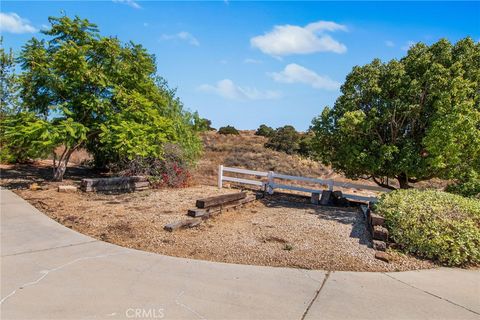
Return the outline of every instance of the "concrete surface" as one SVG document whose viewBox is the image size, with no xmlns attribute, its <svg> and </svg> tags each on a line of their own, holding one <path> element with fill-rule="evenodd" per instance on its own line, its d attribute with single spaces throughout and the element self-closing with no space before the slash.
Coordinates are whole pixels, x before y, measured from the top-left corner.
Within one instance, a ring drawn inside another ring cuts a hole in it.
<svg viewBox="0 0 480 320">
<path fill-rule="evenodd" d="M 373 319 L 480 319 L 480 272 L 471 270 L 442 269 L 397 273 L 374 273 L 332 272 L 226 264 L 170 257 L 120 247 L 99 241 L 77 233 L 53 221 L 10 191 L 0 189 L 1 274 L 0 319 Z"/>
</svg>

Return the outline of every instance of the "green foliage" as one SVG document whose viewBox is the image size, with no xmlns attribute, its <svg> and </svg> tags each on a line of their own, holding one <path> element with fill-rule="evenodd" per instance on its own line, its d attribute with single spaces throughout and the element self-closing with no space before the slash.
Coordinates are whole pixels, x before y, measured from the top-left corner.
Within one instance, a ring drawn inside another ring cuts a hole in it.
<svg viewBox="0 0 480 320">
<path fill-rule="evenodd" d="M 314 153 L 313 148 L 313 144 L 314 134 L 310 131 L 304 134 L 301 134 L 299 144 L 298 153 L 302 156 L 307 158 L 311 157 Z"/>
<path fill-rule="evenodd" d="M 294 127 L 289 125 L 283 127 L 277 128 L 273 134 L 269 139 L 265 145 L 265 147 L 278 151 L 284 152 L 288 154 L 293 154 L 298 152 L 299 148 L 300 138 L 300 134 L 296 131 Z"/>
<path fill-rule="evenodd" d="M 32 112 L 22 112 L 17 115 L 13 115 L 7 116 L 3 123 L 5 130 L 5 137 L 9 144 L 10 148 L 14 153 L 23 156 L 19 160 L 24 161 L 31 158 L 37 158 L 44 157 L 56 147 L 62 144 L 69 148 L 85 141 L 88 130 L 86 127 L 70 118 L 56 118 L 51 121 L 44 120 L 38 117 Z"/>
<path fill-rule="evenodd" d="M 395 242 L 401 245 L 404 251 L 423 257 L 434 260 L 449 266 L 459 266 L 480 263 L 480 200 L 467 198 L 440 191 L 432 190 L 421 191 L 413 189 L 399 190 L 383 195 L 375 207 L 376 212 L 385 217 L 387 227 L 391 236 Z"/>
<path fill-rule="evenodd" d="M 212 124 L 211 120 L 205 118 L 201 118 L 198 114 L 198 112 L 194 112 L 196 113 L 193 113 L 194 125 L 195 130 L 199 132 L 211 131 L 216 130 L 210 125 Z"/>
<path fill-rule="evenodd" d="M 219 134 L 228 135 L 230 134 L 235 135 L 239 135 L 239 131 L 234 127 L 229 125 L 222 127 L 219 128 L 218 132 Z"/>
<path fill-rule="evenodd" d="M 473 170 L 480 173 L 480 111 L 480 44 L 467 37 L 453 45 L 446 40 L 441 40 L 430 46 L 420 43 L 412 47 L 404 58 L 384 63 L 377 59 L 367 65 L 354 67 L 341 88 L 342 94 L 337 100 L 333 108 L 325 108 L 321 115 L 313 120 L 312 129 L 316 136 L 313 143 L 316 157 L 351 178 L 372 177 L 380 184 L 388 178 L 398 179 L 401 188 L 407 188 L 409 183 L 428 179 L 434 177 L 451 178 L 463 172 Z"/>
<path fill-rule="evenodd" d="M 200 153 L 200 143 L 194 121 L 199 116 L 185 111 L 174 90 L 170 89 L 165 80 L 157 76 L 155 59 L 142 46 L 132 43 L 122 44 L 117 38 L 100 36 L 97 26 L 85 19 L 64 17 L 48 19 L 52 28 L 43 32 L 50 40 L 40 40 L 33 38 L 24 46 L 19 60 L 23 71 L 19 78 L 22 102 L 28 113 L 19 113 L 6 123 L 9 127 L 9 140 L 13 146 L 23 148 L 29 157 L 52 151 L 61 144 L 67 147 L 60 157 L 55 179 L 61 180 L 71 153 L 78 148 L 85 147 L 93 154 L 96 165 L 105 166 L 113 162 L 140 157 L 163 157 L 165 143 L 175 144 L 184 150 L 183 154 L 189 162 L 193 162 Z"/>
<path fill-rule="evenodd" d="M 261 124 L 257 130 L 256 129 L 255 135 L 259 136 L 270 137 L 274 134 L 275 130 L 271 127 L 268 126 L 264 124 Z"/>
<path fill-rule="evenodd" d="M 457 182 L 446 187 L 446 191 L 464 196 L 465 197 L 474 197 L 480 199 L 480 174 L 473 171 L 464 174 L 460 176 L 460 179 L 457 179 Z"/>
<path fill-rule="evenodd" d="M 16 63 L 12 48 L 8 51 L 5 50 L 3 44 L 3 37 L 0 37 L 0 118 L 0 163 L 9 163 L 21 160 L 22 154 L 16 154 L 8 144 L 5 135 L 5 120 L 8 116 L 17 112 L 19 107 L 18 94 L 18 80 L 15 71 Z"/>
<path fill-rule="evenodd" d="M 3 45 L 3 37 L 0 37 L 0 101 L 1 111 L 0 111 L 2 115 L 14 113 L 18 108 L 19 104 L 18 97 L 18 82 L 17 77 L 15 73 L 15 69 L 16 65 L 14 54 L 12 49 L 6 51 Z"/>
</svg>

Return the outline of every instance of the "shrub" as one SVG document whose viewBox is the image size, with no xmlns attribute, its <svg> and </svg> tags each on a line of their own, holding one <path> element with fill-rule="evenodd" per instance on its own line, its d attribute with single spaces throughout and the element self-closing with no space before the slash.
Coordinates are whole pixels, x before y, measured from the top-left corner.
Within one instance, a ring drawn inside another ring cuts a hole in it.
<svg viewBox="0 0 480 320">
<path fill-rule="evenodd" d="M 219 128 L 218 133 L 220 134 L 229 135 L 227 134 L 239 135 L 239 134 L 238 130 L 235 127 L 229 125 Z"/>
<path fill-rule="evenodd" d="M 276 129 L 274 133 L 265 145 L 265 147 L 278 151 L 284 152 L 288 154 L 293 154 L 298 152 L 299 148 L 300 136 L 293 126 L 287 125 Z"/>
<path fill-rule="evenodd" d="M 447 186 L 446 191 L 449 192 L 461 195 L 465 197 L 475 197 L 480 199 L 480 175 L 475 172 L 472 172 L 463 176 L 454 184 Z"/>
<path fill-rule="evenodd" d="M 114 167 L 111 167 L 112 171 L 124 176 L 133 176 L 137 175 L 148 176 L 150 182 L 154 188 L 168 187 L 177 188 L 187 187 L 191 177 L 187 163 L 181 151 L 181 149 L 174 145 L 167 145 L 163 158 L 151 157 L 137 157 L 132 160 L 125 159 Z"/>
<path fill-rule="evenodd" d="M 480 200 L 466 198 L 461 196 L 434 190 L 419 190 L 410 189 L 406 190 L 399 190 L 383 195 L 376 205 L 376 211 L 385 218 L 387 227 L 393 240 L 406 252 L 437 261 L 448 266 L 459 266 L 480 263 Z"/>
<path fill-rule="evenodd" d="M 314 134 L 310 132 L 306 132 L 308 133 L 303 134 L 300 136 L 298 153 L 302 156 L 307 158 L 312 156 L 313 154 L 312 142 L 313 140 Z"/>
<path fill-rule="evenodd" d="M 275 130 L 272 128 L 264 124 L 261 124 L 257 130 L 256 129 L 255 135 L 259 136 L 270 137 L 274 134 Z"/>
</svg>

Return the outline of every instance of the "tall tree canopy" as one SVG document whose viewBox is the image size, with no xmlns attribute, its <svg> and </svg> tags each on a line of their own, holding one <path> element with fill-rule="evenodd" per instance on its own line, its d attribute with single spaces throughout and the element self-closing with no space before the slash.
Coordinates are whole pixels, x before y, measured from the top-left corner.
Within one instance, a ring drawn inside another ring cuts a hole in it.
<svg viewBox="0 0 480 320">
<path fill-rule="evenodd" d="M 480 44 L 467 37 L 452 45 L 448 40 L 441 40 L 430 46 L 420 43 L 412 46 L 404 58 L 384 63 L 377 59 L 366 65 L 354 67 L 341 88 L 342 93 L 332 108 L 326 107 L 320 116 L 314 119 L 311 130 L 315 133 L 314 146 L 316 157 L 352 178 L 371 177 L 381 186 L 391 187 L 387 180 L 394 177 L 402 188 L 408 188 L 410 183 L 437 177 L 450 178 L 466 172 L 480 172 Z"/>
<path fill-rule="evenodd" d="M 20 148 L 33 157 L 53 152 L 59 146 L 66 147 L 58 159 L 54 159 L 54 180 L 62 179 L 71 154 L 78 148 L 85 147 L 94 155 L 96 163 L 102 165 L 124 158 L 145 157 L 162 157 L 166 143 L 179 145 L 188 159 L 193 161 L 200 151 L 200 143 L 194 127 L 195 116 L 184 110 L 181 102 L 163 79 L 157 76 L 155 57 L 151 55 L 141 46 L 130 42 L 124 45 L 118 38 L 101 36 L 96 25 L 85 19 L 64 17 L 50 17 L 51 28 L 43 32 L 50 40 L 40 40 L 33 38 L 24 46 L 19 59 L 23 71 L 19 79 L 21 89 L 20 96 L 25 112 L 21 112 L 5 120 L 6 136 L 13 147 Z"/>
</svg>

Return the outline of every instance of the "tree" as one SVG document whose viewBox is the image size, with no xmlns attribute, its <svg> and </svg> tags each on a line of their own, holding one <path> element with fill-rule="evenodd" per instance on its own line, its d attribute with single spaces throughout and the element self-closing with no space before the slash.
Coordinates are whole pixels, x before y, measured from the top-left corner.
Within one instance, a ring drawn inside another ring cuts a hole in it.
<svg viewBox="0 0 480 320">
<path fill-rule="evenodd" d="M 212 126 L 211 128 L 212 123 L 211 120 L 204 118 L 203 118 L 199 116 L 198 112 L 194 112 L 193 114 L 194 122 L 194 126 L 196 131 L 201 132 L 209 131 L 213 131 L 215 130 Z"/>
<path fill-rule="evenodd" d="M 133 43 L 122 44 L 117 38 L 100 36 L 97 26 L 85 19 L 64 17 L 50 17 L 51 28 L 43 33 L 52 38 L 47 41 L 33 38 L 24 46 L 19 59 L 23 72 L 20 77 L 22 103 L 25 110 L 5 120 L 6 135 L 11 145 L 24 148 L 30 156 L 39 156 L 49 152 L 54 154 L 54 180 L 62 180 L 71 154 L 80 147 L 86 147 L 94 156 L 97 164 L 102 165 L 125 158 L 132 159 L 139 156 L 162 157 L 166 142 L 177 144 L 183 148 L 187 157 L 193 160 L 200 150 L 200 144 L 193 125 L 193 115 L 184 111 L 182 103 L 175 95 L 175 91 L 168 88 L 165 80 L 157 76 L 155 58 L 141 46 Z M 59 146 L 65 146 L 58 158 L 54 151 Z"/>
<path fill-rule="evenodd" d="M 271 127 L 268 126 L 264 124 L 261 124 L 257 130 L 256 129 L 255 135 L 259 136 L 270 137 L 274 134 L 275 130 Z"/>
<path fill-rule="evenodd" d="M 278 151 L 284 152 L 288 154 L 292 154 L 297 153 L 299 149 L 300 135 L 292 125 L 287 125 L 276 129 L 273 134 L 265 144 L 265 147 Z"/>
<path fill-rule="evenodd" d="M 22 160 L 23 154 L 21 153 L 14 153 L 11 147 L 9 147 L 5 137 L 5 129 L 3 124 L 6 118 L 18 111 L 19 106 L 18 95 L 18 80 L 15 71 L 16 66 L 15 57 L 12 49 L 8 50 L 5 50 L 3 44 L 3 38 L 0 36 L 0 118 L 0 163 L 17 161 L 18 160 Z"/>
<path fill-rule="evenodd" d="M 404 58 L 384 63 L 377 59 L 366 65 L 354 67 L 341 88 L 342 94 L 337 100 L 333 108 L 326 107 L 320 116 L 314 119 L 311 128 L 315 135 L 313 145 L 317 158 L 351 178 L 371 178 L 379 185 L 390 188 L 389 178 L 398 180 L 400 188 L 408 188 L 412 183 L 436 177 L 451 178 L 460 172 L 472 170 L 479 172 L 480 146 L 480 44 L 467 37 L 453 45 L 444 39 L 430 46 L 420 43 L 412 47 Z"/>
<path fill-rule="evenodd" d="M 219 128 L 218 132 L 219 134 L 228 135 L 239 135 L 239 134 L 238 130 L 234 127 L 229 125 L 222 127 Z"/>
<path fill-rule="evenodd" d="M 18 84 L 17 77 L 15 73 L 15 69 L 16 65 L 14 54 L 12 49 L 5 51 L 3 44 L 3 39 L 4 38 L 0 37 L 0 96 L 1 114 L 3 115 L 10 114 L 17 111 L 18 105 Z"/>
</svg>

